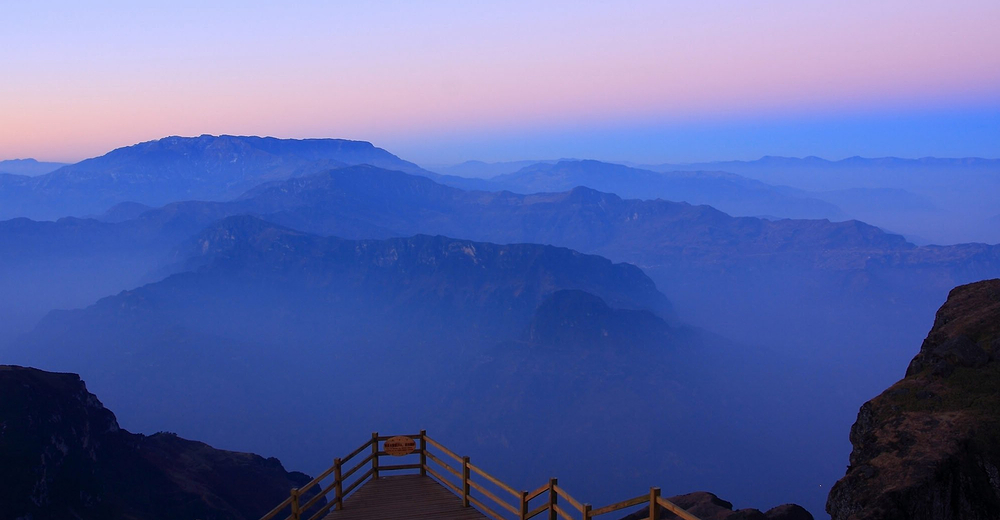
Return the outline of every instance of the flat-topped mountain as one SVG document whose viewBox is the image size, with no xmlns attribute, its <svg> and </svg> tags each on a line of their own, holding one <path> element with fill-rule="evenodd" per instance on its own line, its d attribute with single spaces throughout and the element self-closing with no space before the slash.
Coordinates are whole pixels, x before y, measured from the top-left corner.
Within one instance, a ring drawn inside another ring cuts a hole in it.
<svg viewBox="0 0 1000 520">
<path fill-rule="evenodd" d="M 344 165 L 371 164 L 396 170 L 423 172 L 420 168 L 366 142 L 335 139 L 312 139 L 298 140 L 255 137 L 203 135 L 199 137 L 169 137 L 117 149 L 102 156 L 82 161 L 36 177 L 16 176 L 0 176 L 0 218 L 25 217 L 37 219 L 51 219 L 63 216 L 97 214 L 118 203 L 128 201 L 157 206 L 179 200 L 223 200 L 234 197 L 263 182 L 297 176 Z"/>
<path fill-rule="evenodd" d="M 286 471 L 277 459 L 217 449 L 167 433 L 151 435 L 132 434 L 120 427 L 115 416 L 88 390 L 78 375 L 46 372 L 35 369 L 0 364 L 0 468 L 0 519 L 59 520 L 63 519 L 100 520 L 111 519 L 174 520 L 184 518 L 212 520 L 255 520 L 287 497 L 289 489 L 304 485 L 311 479 L 302 473 Z"/>
<path fill-rule="evenodd" d="M 906 377 L 861 407 L 850 435 L 853 448 L 847 473 L 832 489 L 826 508 L 835 520 L 907 520 L 994 519 L 1000 517 L 1000 416 L 1000 279 L 993 279 L 955 288 L 937 314 L 934 324 L 906 372 Z"/>
</svg>

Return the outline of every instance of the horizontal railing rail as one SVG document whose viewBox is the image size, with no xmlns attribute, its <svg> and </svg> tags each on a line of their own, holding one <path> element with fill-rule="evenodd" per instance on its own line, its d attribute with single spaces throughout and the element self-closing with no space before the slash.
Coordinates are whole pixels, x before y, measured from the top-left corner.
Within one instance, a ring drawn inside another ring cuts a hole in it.
<svg viewBox="0 0 1000 520">
<path fill-rule="evenodd" d="M 531 491 L 520 491 L 471 463 L 469 457 L 459 455 L 430 437 L 423 430 L 417 435 L 381 436 L 375 431 L 369 440 L 343 458 L 335 459 L 334 464 L 302 487 L 291 489 L 289 497 L 259 520 L 321 520 L 333 510 L 343 509 L 345 499 L 370 479 L 378 479 L 383 472 L 416 471 L 437 481 L 461 499 L 464 507 L 472 506 L 494 520 L 529 520 L 547 512 L 547 520 L 589 520 L 602 515 L 644 505 L 648 507 L 648 515 L 641 520 L 658 520 L 662 511 L 668 511 L 685 520 L 700 520 L 692 514 L 661 496 L 659 488 L 651 487 L 649 493 L 598 508 L 579 501 L 560 486 L 555 478 Z M 403 450 L 386 451 L 385 442 L 402 436 L 414 440 Z M 397 457 L 418 456 L 420 462 L 414 463 L 382 465 L 380 459 L 387 456 Z M 545 502 L 532 507 L 532 502 Z M 355 462 L 364 453 L 368 454 Z"/>
</svg>

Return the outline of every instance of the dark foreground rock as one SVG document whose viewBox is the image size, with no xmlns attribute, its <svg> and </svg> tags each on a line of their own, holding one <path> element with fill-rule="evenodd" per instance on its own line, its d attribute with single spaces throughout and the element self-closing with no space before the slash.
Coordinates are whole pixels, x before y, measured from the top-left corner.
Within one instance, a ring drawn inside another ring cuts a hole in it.
<svg viewBox="0 0 1000 520">
<path fill-rule="evenodd" d="M 277 459 L 221 450 L 165 432 L 149 436 L 130 433 L 120 428 L 113 413 L 88 391 L 79 376 L 13 366 L 0 366 L 0 520 L 115 519 L 170 520 L 182 519 L 225 520 L 257 519 L 287 497 L 289 490 L 311 480 L 305 474 L 286 471 Z"/>
<path fill-rule="evenodd" d="M 705 492 L 695 492 L 671 497 L 667 499 L 702 520 L 813 520 L 813 516 L 802 507 L 794 504 L 787 504 L 776 507 L 764 512 L 757 509 L 745 509 L 733 510 L 733 505 L 711 493 Z M 639 520 L 648 517 L 648 511 L 639 511 L 622 519 L 625 520 Z M 666 511 L 661 514 L 660 519 L 675 519 L 680 517 L 672 513 Z"/>
<path fill-rule="evenodd" d="M 932 329 L 908 368 L 905 378 L 862 406 L 850 435 L 853 448 L 847 473 L 832 489 L 827 502 L 827 510 L 834 520 L 994 520 L 1000 517 L 1000 344 L 1000 280 L 995 279 L 957 287 L 937 313 Z"/>
</svg>

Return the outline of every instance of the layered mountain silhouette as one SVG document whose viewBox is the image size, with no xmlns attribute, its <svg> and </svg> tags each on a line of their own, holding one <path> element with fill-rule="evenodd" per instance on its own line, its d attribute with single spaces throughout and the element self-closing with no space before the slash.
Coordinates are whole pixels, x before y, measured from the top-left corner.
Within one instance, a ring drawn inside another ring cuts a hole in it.
<svg viewBox="0 0 1000 520">
<path fill-rule="evenodd" d="M 795 489 L 817 511 L 826 492 L 808 479 L 842 474 L 840 465 L 815 469 L 843 440 L 835 425 L 851 421 L 858 402 L 875 392 L 872 373 L 895 374 L 914 318 L 932 311 L 952 286 L 1000 274 L 997 245 L 920 246 L 863 222 L 735 217 L 711 207 L 670 201 L 630 199 L 584 187 L 538 194 L 459 189 L 436 182 L 425 171 L 412 175 L 364 164 L 317 170 L 288 168 L 294 157 L 246 173 L 246 183 L 264 182 L 236 196 L 236 187 L 218 200 L 155 202 L 128 195 L 86 212 L 97 219 L 64 218 L 51 223 L 17 219 L 0 222 L 0 294 L 21 332 L 38 319 L 23 312 L 34 298 L 36 314 L 54 308 L 86 308 L 52 313 L 24 339 L 0 336 L 0 354 L 6 362 L 38 363 L 48 369 L 85 371 L 104 397 L 148 432 L 177 427 L 187 436 L 260 450 L 287 445 L 281 456 L 313 471 L 311 445 L 353 447 L 359 433 L 340 430 L 340 424 L 365 424 L 365 430 L 411 430 L 415 424 L 471 436 L 512 473 L 522 471 L 510 454 L 537 456 L 538 479 L 608 467 L 626 483 L 663 473 L 683 481 L 781 467 L 781 490 Z M 669 409 L 686 420 L 663 416 L 654 429 L 679 448 L 663 448 L 659 438 L 627 439 L 636 458 L 625 461 L 591 452 L 574 468 L 544 458 L 545 450 L 567 442 L 557 432 L 570 423 L 576 450 L 587 451 L 585 432 L 599 442 L 616 441 L 651 409 Z M 779 504 L 799 496 L 778 496 L 777 488 L 722 490 L 726 496 L 755 497 L 752 504 Z M 307 417 L 317 421 L 314 433 L 291 432 L 276 426 Z M 461 424 L 423 424 L 426 416 L 461 417 Z M 737 341 L 727 342 L 682 325 L 686 321 Z M 631 484 L 605 498 L 615 500 L 635 491 Z M 777 432 L 786 450 L 768 454 Z M 541 417 L 534 395 L 550 395 Z M 601 489 L 596 482 L 580 482 L 583 489 Z"/>
<path fill-rule="evenodd" d="M 357 237 L 380 232 L 388 236 L 428 233 L 504 242 L 556 243 L 579 249 L 620 249 L 640 241 L 651 254 L 663 248 L 683 248 L 694 254 L 700 246 L 719 254 L 724 245 L 733 247 L 724 254 L 735 256 L 835 250 L 906 250 L 915 248 L 902 238 L 856 221 L 836 223 L 819 220 L 775 220 L 733 217 L 710 207 L 658 200 L 650 201 L 627 199 L 581 186 L 565 192 L 524 195 L 507 192 L 466 191 L 438 184 L 426 178 L 365 166 L 331 170 L 323 173 L 259 186 L 233 202 L 222 204 L 178 203 L 141 215 L 141 219 L 170 223 L 186 220 L 194 221 L 190 229 L 225 215 L 247 212 L 266 216 L 269 220 L 312 232 Z"/>
<path fill-rule="evenodd" d="M 156 206 L 179 200 L 223 200 L 234 197 L 263 182 L 312 173 L 334 167 L 357 164 L 369 164 L 412 172 L 423 172 L 420 168 L 366 142 L 335 139 L 294 140 L 256 137 L 202 135 L 198 138 L 170 137 L 117 149 L 104 155 L 60 168 L 47 174 L 34 177 L 12 175 L 0 176 L 0 218 L 25 217 L 40 219 L 97 214 L 120 202 L 135 202 Z"/>
<path fill-rule="evenodd" d="M 737 296 L 728 301 L 759 300 L 761 290 L 782 294 L 798 291 L 862 294 L 873 301 L 919 302 L 928 307 L 946 287 L 999 274 L 998 247 L 979 244 L 919 248 L 902 238 L 857 221 L 777 220 L 730 216 L 710 207 L 663 201 L 629 200 L 583 187 L 568 192 L 528 195 L 500 192 L 466 191 L 438 184 L 428 178 L 366 166 L 354 166 L 262 185 L 229 202 L 179 202 L 141 213 L 136 218 L 113 224 L 65 220 L 52 224 L 13 221 L 0 230 L 13 244 L 29 227 L 39 242 L 53 244 L 48 253 L 24 255 L 34 260 L 60 258 L 60 233 L 69 236 L 78 225 L 100 230 L 113 238 L 94 237 L 77 242 L 98 257 L 114 250 L 116 258 L 125 258 L 122 249 L 108 248 L 106 240 L 145 251 L 153 249 L 163 253 L 215 221 L 232 215 L 253 214 L 282 225 L 310 233 L 356 239 L 432 234 L 499 243 L 527 242 L 558 245 L 642 266 L 664 290 L 708 302 L 711 291 L 726 290 Z M 754 302 L 747 305 L 773 317 L 773 309 Z M 106 292 L 127 288 L 127 284 L 113 287 Z M 922 299 L 910 298 L 915 290 Z"/>
<path fill-rule="evenodd" d="M 369 365 L 372 356 L 396 352 L 388 368 L 413 355 L 421 368 L 440 362 L 436 370 L 459 365 L 484 347 L 519 337 L 528 327 L 537 307 L 558 290 L 578 290 L 593 294 L 617 308 L 647 311 L 663 319 L 672 317 L 669 302 L 639 268 L 562 248 L 530 244 L 500 245 L 424 235 L 394 239 L 361 241 L 310 235 L 247 216 L 235 216 L 219 221 L 180 248 L 179 260 L 169 268 L 174 273 L 163 280 L 108 297 L 85 309 L 51 312 L 34 331 L 5 354 L 20 363 L 88 373 L 100 384 L 124 384 L 137 378 L 169 385 L 188 380 L 193 388 L 242 377 L 217 371 L 220 365 L 232 365 L 236 373 L 246 368 L 247 381 L 274 367 L 306 363 L 310 357 Z M 279 346 L 296 345 L 296 355 L 281 361 Z M 314 360 L 304 369 L 312 374 L 324 364 Z M 147 367 L 156 367 L 157 377 L 150 378 Z"/>
<path fill-rule="evenodd" d="M 302 473 L 286 471 L 277 459 L 222 450 L 169 433 L 150 435 L 132 434 L 120 427 L 114 414 L 103 405 L 76 374 L 54 373 L 16 366 L 0 365 L 0 476 L 0 520 L 73 518 L 85 520 L 124 519 L 173 520 L 181 518 L 228 520 L 256 520 L 287 497 L 289 488 L 302 486 L 311 479 Z"/>
<path fill-rule="evenodd" d="M 104 299 L 86 310 L 54 313 L 37 328 L 40 335 L 63 334 L 73 342 L 87 342 L 81 329 L 69 334 L 63 327 L 82 327 L 104 336 L 103 330 L 130 330 L 151 323 L 219 333 L 228 330 L 242 338 L 260 337 L 253 327 L 264 324 L 281 335 L 324 331 L 342 336 L 390 327 L 446 328 L 462 337 L 461 330 L 496 341 L 506 335 L 512 338 L 527 326 L 533 312 L 546 297 L 559 290 L 576 289 L 596 294 L 618 308 L 646 310 L 668 318 L 671 306 L 649 278 L 636 267 L 557 247 L 528 244 L 501 245 L 421 235 L 408 238 L 360 241 L 310 235 L 247 216 L 225 218 L 179 248 L 180 260 L 170 269 L 178 273 L 159 282 Z"/>
<path fill-rule="evenodd" d="M 166 237 L 158 227 L 135 221 L 122 224 L 111 224 L 88 219 L 66 218 L 53 222 L 19 218 L 0 222 L 0 336 L 0 350 L 18 333 L 26 332 L 45 313 L 54 308 L 72 308 L 86 306 L 102 297 L 136 285 L 189 233 Z"/>
<path fill-rule="evenodd" d="M 1000 242 L 1000 228 L 983 223 L 984 219 L 998 212 L 995 194 L 1000 190 L 1000 159 L 968 158 L 933 158 L 907 159 L 891 157 L 879 158 L 852 157 L 836 161 L 817 158 L 765 157 L 755 161 L 736 161 L 648 166 L 651 170 L 663 172 L 702 169 L 731 172 L 767 183 L 788 186 L 812 192 L 812 196 L 837 204 L 855 218 L 932 243 L 951 244 L 962 242 Z"/>
<path fill-rule="evenodd" d="M 747 176 L 770 183 L 774 183 L 818 191 L 855 188 L 887 188 L 912 189 L 922 193 L 926 187 L 937 186 L 947 187 L 951 190 L 963 187 L 966 183 L 988 180 L 1000 167 L 1000 159 L 968 158 L 940 158 L 930 157 L 911 159 L 894 157 L 866 158 L 857 156 L 835 161 L 812 156 L 803 158 L 772 156 L 766 156 L 754 161 L 727 161 L 657 165 L 647 167 L 655 171 L 688 171 L 692 169 L 703 169 L 725 171 Z M 960 167 L 967 173 L 959 179 L 942 174 Z"/>
<path fill-rule="evenodd" d="M 154 430 L 172 424 L 183 433 L 216 443 L 218 436 L 243 445 L 282 445 L 282 457 L 310 465 L 319 446 L 355 443 L 357 433 L 337 426 L 342 423 L 401 429 L 437 420 L 427 410 L 443 403 L 470 366 L 494 345 L 517 340 L 534 323 L 537 329 L 549 328 L 535 311 L 553 295 L 566 290 L 591 294 L 628 316 L 638 312 L 654 330 L 629 333 L 653 338 L 672 314 L 667 300 L 638 268 L 563 248 L 531 244 L 501 245 L 425 235 L 381 240 L 352 240 L 306 234 L 244 215 L 221 220 L 180 247 L 170 277 L 105 299 L 85 309 L 52 312 L 27 336 L 4 354 L 5 360 L 53 369 L 81 371 L 141 428 Z M 307 439 L 281 426 L 287 414 L 310 417 L 322 439 Z M 654 347 L 666 352 L 677 345 L 665 342 Z"/>
<path fill-rule="evenodd" d="M 553 164 L 540 163 L 528 166 L 516 172 L 490 178 L 493 190 L 508 190 L 520 193 L 562 192 L 582 185 L 602 192 L 613 193 L 625 199 L 660 199 L 710 205 L 729 214 L 740 216 L 770 215 L 794 218 L 825 218 L 833 220 L 845 220 L 846 214 L 834 205 L 793 189 L 777 187 L 736 175 L 719 171 L 666 172 L 662 173 L 592 160 L 579 161 L 563 161 Z"/>
<path fill-rule="evenodd" d="M 546 163 L 553 164 L 560 161 L 556 160 L 528 160 L 497 162 L 488 162 L 476 160 L 472 160 L 454 165 L 430 168 L 434 171 L 440 174 L 470 178 L 488 179 L 505 174 L 513 173 L 523 168 L 540 163 Z"/>
</svg>

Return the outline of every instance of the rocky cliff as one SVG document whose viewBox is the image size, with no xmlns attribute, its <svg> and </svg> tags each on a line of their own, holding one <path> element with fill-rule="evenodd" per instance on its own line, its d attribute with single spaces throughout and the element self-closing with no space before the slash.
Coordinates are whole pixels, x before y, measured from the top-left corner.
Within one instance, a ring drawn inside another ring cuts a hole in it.
<svg viewBox="0 0 1000 520">
<path fill-rule="evenodd" d="M 826 509 L 834 520 L 954 520 L 1000 519 L 1000 341 L 1000 278 L 956 287 L 937 314 L 932 328 L 907 370 L 905 378 L 862 406 L 850 435 L 853 449 L 847 474 L 831 489 Z"/>
<path fill-rule="evenodd" d="M 286 471 L 277 459 L 221 450 L 165 432 L 149 436 L 133 434 L 120 428 L 113 413 L 88 391 L 79 376 L 13 366 L 0 366 L 0 520 L 115 519 L 170 520 L 184 519 L 223 520 L 257 519 L 287 497 L 289 490 L 310 481 L 307 475 Z"/>
</svg>

